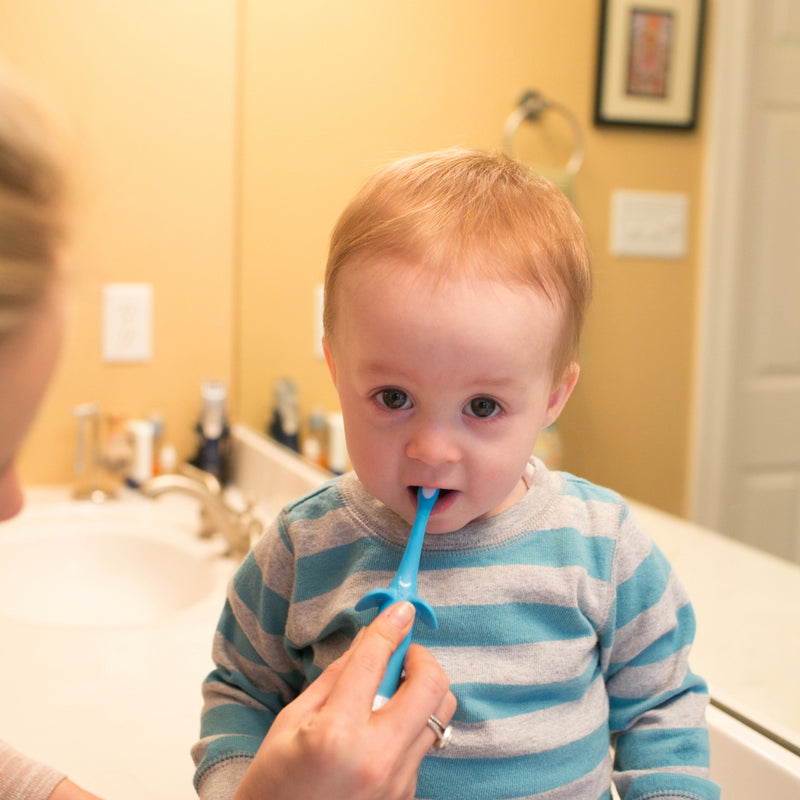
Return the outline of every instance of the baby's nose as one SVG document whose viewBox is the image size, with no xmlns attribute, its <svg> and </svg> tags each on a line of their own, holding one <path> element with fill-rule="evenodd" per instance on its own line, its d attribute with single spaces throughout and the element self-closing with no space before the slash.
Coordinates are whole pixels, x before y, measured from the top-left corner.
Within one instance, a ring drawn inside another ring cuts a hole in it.
<svg viewBox="0 0 800 800">
<path fill-rule="evenodd" d="M 454 437 L 445 429 L 429 426 L 418 428 L 409 440 L 406 447 L 406 455 L 412 459 L 433 466 L 458 462 L 461 456 L 460 448 Z"/>
</svg>

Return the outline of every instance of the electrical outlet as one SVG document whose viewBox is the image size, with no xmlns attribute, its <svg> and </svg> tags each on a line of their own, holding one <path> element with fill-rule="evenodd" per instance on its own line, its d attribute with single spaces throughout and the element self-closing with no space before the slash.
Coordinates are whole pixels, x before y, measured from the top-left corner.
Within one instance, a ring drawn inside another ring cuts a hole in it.
<svg viewBox="0 0 800 800">
<path fill-rule="evenodd" d="M 102 348 L 103 360 L 107 362 L 146 362 L 152 359 L 152 315 L 153 287 L 149 284 L 121 284 L 108 284 L 103 287 L 102 329 L 103 327 Z"/>
<path fill-rule="evenodd" d="M 677 259 L 685 256 L 687 243 L 688 198 L 684 193 L 616 191 L 612 195 L 611 234 L 611 251 L 614 255 L 635 257 Z"/>
</svg>

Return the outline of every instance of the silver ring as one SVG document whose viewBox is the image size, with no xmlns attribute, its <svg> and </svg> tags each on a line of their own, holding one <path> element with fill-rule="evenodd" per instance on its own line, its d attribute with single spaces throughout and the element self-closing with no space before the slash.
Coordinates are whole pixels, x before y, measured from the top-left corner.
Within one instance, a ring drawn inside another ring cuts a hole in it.
<svg viewBox="0 0 800 800">
<path fill-rule="evenodd" d="M 434 749 L 441 750 L 445 749 L 450 744 L 452 737 L 452 726 L 446 726 L 434 715 L 430 715 L 426 723 L 434 732 L 438 738 L 433 745 Z"/>
</svg>

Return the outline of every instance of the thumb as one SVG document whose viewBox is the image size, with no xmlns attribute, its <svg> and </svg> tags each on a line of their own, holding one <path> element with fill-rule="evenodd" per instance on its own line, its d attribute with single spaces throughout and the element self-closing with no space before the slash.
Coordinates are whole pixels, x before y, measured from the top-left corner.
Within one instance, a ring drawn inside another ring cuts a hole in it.
<svg viewBox="0 0 800 800">
<path fill-rule="evenodd" d="M 405 600 L 387 608 L 368 626 L 347 653 L 347 659 L 335 684 L 332 688 L 326 706 L 332 711 L 347 707 L 351 713 L 355 708 L 359 714 L 365 717 L 370 715 L 374 696 L 382 679 L 391 656 L 409 632 L 413 624 L 415 613 L 414 606 Z"/>
</svg>

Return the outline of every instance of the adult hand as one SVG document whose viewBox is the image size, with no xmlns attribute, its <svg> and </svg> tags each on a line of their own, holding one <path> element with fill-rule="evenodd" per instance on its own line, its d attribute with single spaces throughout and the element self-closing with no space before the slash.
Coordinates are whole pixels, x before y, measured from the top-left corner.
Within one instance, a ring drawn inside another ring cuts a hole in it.
<svg viewBox="0 0 800 800">
<path fill-rule="evenodd" d="M 414 797 L 420 762 L 437 738 L 426 722 L 432 713 L 447 725 L 457 707 L 447 677 L 432 655 L 420 646 L 411 644 L 405 662 L 406 677 L 396 693 L 382 709 L 372 712 L 372 704 L 391 655 L 412 627 L 414 608 L 405 602 L 392 605 L 363 630 L 349 651 L 328 667 L 310 687 L 278 715 L 238 788 L 233 800 L 253 800 L 267 796 L 273 800 L 409 800 Z"/>
<path fill-rule="evenodd" d="M 102 800 L 97 796 L 83 789 L 68 779 L 65 779 L 58 784 L 50 795 L 48 800 Z"/>
</svg>

